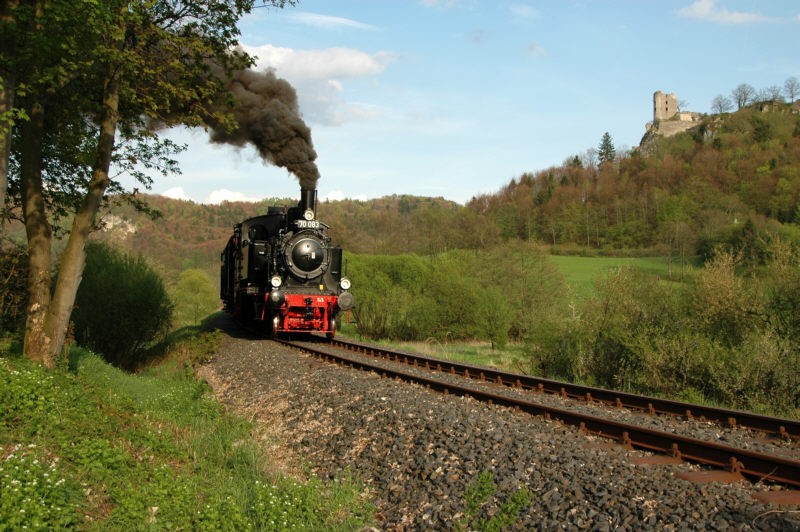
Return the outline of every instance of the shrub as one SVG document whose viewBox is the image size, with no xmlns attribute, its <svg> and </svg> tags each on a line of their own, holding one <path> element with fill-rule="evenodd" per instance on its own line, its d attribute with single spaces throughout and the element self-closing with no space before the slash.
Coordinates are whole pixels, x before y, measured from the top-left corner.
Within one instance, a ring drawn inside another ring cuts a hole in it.
<svg viewBox="0 0 800 532">
<path fill-rule="evenodd" d="M 765 271 L 764 289 L 769 323 L 779 335 L 800 343 L 800 246 L 794 246 L 777 240 L 770 247 L 770 261 Z"/>
<path fill-rule="evenodd" d="M 547 378 L 574 380 L 579 372 L 577 367 L 580 354 L 586 344 L 583 330 L 581 330 L 579 319 L 555 314 L 551 316 L 543 315 L 541 320 L 531 325 L 524 339 L 524 351 L 528 359 L 532 373 Z"/>
<path fill-rule="evenodd" d="M 692 290 L 693 310 L 699 327 L 710 337 L 729 346 L 738 345 L 752 332 L 759 328 L 759 295 L 745 283 L 743 278 L 735 273 L 740 257 L 729 252 L 720 250 L 705 266 L 699 274 Z"/>
<path fill-rule="evenodd" d="M 218 309 L 220 304 L 219 299 L 212 282 L 207 273 L 199 269 L 190 269 L 182 271 L 177 283 L 170 292 L 175 311 L 176 321 L 183 325 L 198 325 L 201 319 Z"/>
<path fill-rule="evenodd" d="M 74 326 L 73 332 L 78 343 L 104 356 L 107 361 L 120 367 L 133 368 L 144 358 L 146 348 L 164 337 L 171 324 L 172 306 L 161 279 L 155 271 L 149 267 L 142 257 L 134 258 L 121 253 L 104 244 L 90 243 L 87 247 L 87 259 L 82 281 L 77 293 L 72 319 Z"/>
<path fill-rule="evenodd" d="M 584 323 L 587 346 L 586 369 L 601 385 L 630 388 L 639 381 L 641 373 L 645 368 L 644 353 L 649 350 L 654 339 L 668 334 L 681 323 L 681 309 L 673 289 L 659 282 L 656 276 L 648 275 L 630 268 L 620 268 L 598 281 L 596 297 L 587 303 L 584 313 Z"/>
<path fill-rule="evenodd" d="M 453 250 L 425 258 L 410 254 L 398 256 L 350 256 L 350 274 L 354 281 L 353 291 L 357 302 L 358 333 L 371 338 L 386 337 L 397 340 L 426 340 L 489 339 L 494 347 L 502 347 L 510 339 L 518 339 L 525 334 L 530 326 L 539 322 L 541 317 L 551 312 L 565 289 L 562 276 L 537 246 L 522 241 L 514 241 L 485 250 Z"/>
<path fill-rule="evenodd" d="M 599 280 L 595 296 L 587 301 L 576 316 L 532 331 L 526 342 L 534 371 L 547 375 L 579 378 L 602 385 L 642 393 L 722 404 L 730 407 L 795 416 L 800 405 L 800 292 L 800 252 L 785 244 L 775 243 L 770 248 L 766 266 L 757 278 L 751 273 L 737 273 L 737 257 L 724 249 L 718 252 L 686 290 L 634 270 L 620 269 Z"/>
</svg>

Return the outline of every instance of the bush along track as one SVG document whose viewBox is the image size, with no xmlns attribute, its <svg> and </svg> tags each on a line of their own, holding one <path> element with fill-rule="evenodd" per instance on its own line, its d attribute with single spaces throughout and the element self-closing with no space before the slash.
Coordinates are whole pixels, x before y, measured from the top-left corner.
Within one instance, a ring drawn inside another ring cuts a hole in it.
<svg viewBox="0 0 800 532">
<path fill-rule="evenodd" d="M 188 529 L 219 530 L 359 529 L 367 523 L 372 512 L 359 496 L 359 487 L 353 482 L 324 483 L 318 480 L 300 482 L 275 473 L 251 438 L 252 425 L 224 413 L 219 404 L 206 397 L 207 385 L 194 379 L 191 369 L 166 363 L 136 375 L 126 374 L 108 365 L 95 355 L 73 347 L 70 366 L 48 371 L 4 350 L 0 355 L 0 485 L 0 530 L 109 529 L 142 530 Z"/>
</svg>

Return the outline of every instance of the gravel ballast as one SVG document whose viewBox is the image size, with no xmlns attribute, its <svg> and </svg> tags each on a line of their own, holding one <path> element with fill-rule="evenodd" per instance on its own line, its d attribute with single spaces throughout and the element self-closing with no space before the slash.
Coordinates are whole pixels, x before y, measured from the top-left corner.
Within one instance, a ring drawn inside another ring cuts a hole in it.
<svg viewBox="0 0 800 532">
<path fill-rule="evenodd" d="M 474 387 L 493 394 L 529 401 L 540 405 L 598 417 L 644 428 L 671 433 L 751 451 L 764 453 L 794 460 L 800 460 L 800 440 L 767 436 L 757 431 L 739 427 L 733 428 L 708 421 L 665 415 L 652 415 L 642 411 L 613 407 L 597 402 L 588 403 L 571 398 L 564 398 L 557 395 L 541 393 L 533 390 L 518 390 L 514 388 L 443 372 L 433 372 L 406 364 L 350 351 L 342 351 L 317 342 L 299 342 L 314 349 L 333 352 L 346 358 L 415 375 L 452 383 L 457 386 Z"/>
<path fill-rule="evenodd" d="M 226 332 L 218 354 L 199 370 L 225 405 L 256 423 L 271 456 L 286 473 L 300 475 L 304 464 L 317 476 L 333 480 L 351 471 L 362 480 L 378 510 L 377 527 L 386 530 L 435 530 L 476 525 L 465 518 L 465 493 L 483 472 L 491 472 L 497 488 L 477 515 L 485 519 L 499 518 L 503 504 L 516 492 L 525 487 L 532 495 L 509 530 L 800 530 L 799 509 L 759 503 L 750 494 L 775 487 L 745 482 L 730 484 L 688 482 L 675 477 L 675 472 L 696 469 L 694 465 L 660 466 L 634 466 L 628 457 L 642 452 L 605 448 L 600 441 L 569 427 L 469 399 L 440 395 L 422 387 L 381 378 L 372 374 L 324 363 L 279 344 L 247 334 L 225 315 L 214 324 Z"/>
</svg>

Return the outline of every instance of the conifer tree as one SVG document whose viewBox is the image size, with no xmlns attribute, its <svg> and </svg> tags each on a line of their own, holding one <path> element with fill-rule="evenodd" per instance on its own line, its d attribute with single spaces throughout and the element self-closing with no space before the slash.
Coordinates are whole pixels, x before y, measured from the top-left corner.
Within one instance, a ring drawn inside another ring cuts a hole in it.
<svg viewBox="0 0 800 532">
<path fill-rule="evenodd" d="M 608 162 L 613 162 L 616 156 L 615 150 L 611 136 L 609 132 L 605 132 L 602 137 L 600 144 L 598 148 L 598 157 L 601 164 Z"/>
</svg>

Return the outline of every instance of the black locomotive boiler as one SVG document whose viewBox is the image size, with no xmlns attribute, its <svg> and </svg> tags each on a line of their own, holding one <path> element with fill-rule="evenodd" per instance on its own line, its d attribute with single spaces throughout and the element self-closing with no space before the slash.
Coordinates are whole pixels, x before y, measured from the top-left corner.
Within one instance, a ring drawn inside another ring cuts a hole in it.
<svg viewBox="0 0 800 532">
<path fill-rule="evenodd" d="M 221 285 L 220 296 L 224 303 L 224 308 L 241 321 L 256 322 L 273 335 L 283 332 L 325 332 L 330 339 L 335 335 L 338 314 L 354 307 L 354 297 L 349 291 L 351 281 L 342 275 L 342 249 L 331 245 L 327 233 L 328 226 L 316 219 L 316 190 L 301 189 L 301 201 L 294 207 L 269 207 L 267 214 L 251 218 L 234 225 L 233 232 L 221 255 Z"/>
</svg>

